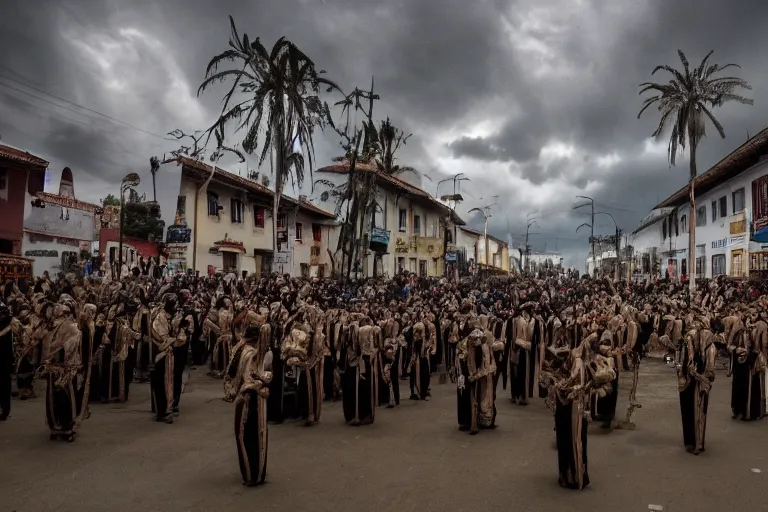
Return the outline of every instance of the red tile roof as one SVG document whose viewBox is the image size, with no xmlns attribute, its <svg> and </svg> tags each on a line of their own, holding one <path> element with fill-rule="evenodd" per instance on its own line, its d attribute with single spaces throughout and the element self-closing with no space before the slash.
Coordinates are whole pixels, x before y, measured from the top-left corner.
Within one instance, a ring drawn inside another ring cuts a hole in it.
<svg viewBox="0 0 768 512">
<path fill-rule="evenodd" d="M 274 191 L 253 180 L 245 178 L 216 166 L 215 169 L 215 177 L 236 187 L 239 186 L 249 191 L 266 195 L 274 199 Z M 320 208 L 309 201 L 304 199 L 298 200 L 283 194 L 282 199 L 294 205 L 299 204 L 299 208 L 311 213 L 332 219 L 336 219 L 336 215 L 332 213 Z M 168 161 L 169 162 L 176 161 L 178 165 L 207 173 L 211 171 L 211 165 L 199 160 L 184 156 L 180 156 L 176 158 Z"/>
<path fill-rule="evenodd" d="M 36 197 L 48 204 L 60 206 L 73 209 L 85 211 L 93 213 L 101 213 L 102 207 L 98 205 L 81 201 L 80 200 L 60 195 L 43 192 L 38 192 Z"/>
<path fill-rule="evenodd" d="M 378 178 L 382 180 L 398 190 L 427 202 L 439 210 L 450 212 L 453 222 L 459 225 L 465 224 L 463 220 L 452 210 L 446 205 L 438 201 L 427 192 L 422 189 L 396 177 L 381 172 L 375 165 L 364 162 L 357 162 L 355 166 L 356 171 L 376 173 Z M 320 173 L 349 174 L 349 161 L 344 161 L 320 168 L 315 171 Z"/>
<path fill-rule="evenodd" d="M 0 159 L 5 159 L 20 163 L 38 167 L 47 168 L 50 163 L 41 158 L 19 149 L 4 145 L 0 145 Z"/>
</svg>

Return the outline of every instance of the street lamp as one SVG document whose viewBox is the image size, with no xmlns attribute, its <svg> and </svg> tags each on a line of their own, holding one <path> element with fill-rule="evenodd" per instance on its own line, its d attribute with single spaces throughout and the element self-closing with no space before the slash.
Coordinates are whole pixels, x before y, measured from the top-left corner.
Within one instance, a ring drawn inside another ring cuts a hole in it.
<svg viewBox="0 0 768 512">
<path fill-rule="evenodd" d="M 140 183 L 140 176 L 136 173 L 128 173 L 122 180 L 120 188 L 120 215 L 119 238 L 119 245 L 118 266 L 117 279 L 121 278 L 123 259 L 123 240 L 124 218 L 124 206 L 125 204 L 124 195 L 127 189 L 137 187 Z"/>
<path fill-rule="evenodd" d="M 481 208 L 474 208 L 468 211 L 468 215 L 475 211 L 479 212 L 483 216 L 484 220 L 484 258 L 484 263 L 486 266 L 486 272 L 488 267 L 488 245 L 487 226 L 488 218 L 491 217 L 490 210 L 493 205 L 488 205 Z M 479 254 L 477 258 L 478 269 L 479 271 Z"/>
</svg>

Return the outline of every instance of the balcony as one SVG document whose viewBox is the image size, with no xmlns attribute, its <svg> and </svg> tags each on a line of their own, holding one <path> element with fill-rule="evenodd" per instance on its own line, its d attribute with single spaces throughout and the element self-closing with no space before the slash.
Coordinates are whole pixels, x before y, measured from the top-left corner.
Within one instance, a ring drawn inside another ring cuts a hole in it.
<svg viewBox="0 0 768 512">
<path fill-rule="evenodd" d="M 730 235 L 742 235 L 746 233 L 746 229 L 747 225 L 746 220 L 746 214 L 745 210 L 735 213 L 729 217 L 730 229 Z"/>
<path fill-rule="evenodd" d="M 379 253 L 387 253 L 388 248 L 390 239 L 390 232 L 383 229 L 373 227 L 371 231 L 371 235 L 370 242 L 369 246 L 372 251 Z"/>
</svg>

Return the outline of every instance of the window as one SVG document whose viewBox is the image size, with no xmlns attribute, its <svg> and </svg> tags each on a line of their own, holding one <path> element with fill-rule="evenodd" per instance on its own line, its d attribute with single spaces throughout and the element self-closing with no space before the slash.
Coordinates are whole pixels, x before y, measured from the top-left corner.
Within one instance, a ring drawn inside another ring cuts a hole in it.
<svg viewBox="0 0 768 512">
<path fill-rule="evenodd" d="M 286 225 L 286 215 L 284 214 L 279 214 L 277 220 L 277 228 L 280 229 L 280 228 L 285 229 Z"/>
<path fill-rule="evenodd" d="M 687 270 L 687 261 L 686 259 L 682 259 L 681 266 L 681 276 L 686 276 L 688 275 Z"/>
<path fill-rule="evenodd" d="M 662 228 L 663 240 L 666 240 L 667 236 L 667 223 L 666 218 L 662 224 Z"/>
<path fill-rule="evenodd" d="M 406 231 L 407 225 L 407 213 L 406 209 L 400 209 L 399 212 L 399 231 L 404 232 Z"/>
<path fill-rule="evenodd" d="M 231 222 L 235 224 L 243 223 L 244 213 L 244 206 L 243 202 L 237 199 L 231 199 L 231 209 L 230 213 L 231 217 Z"/>
<path fill-rule="evenodd" d="M 742 188 L 732 193 L 732 203 L 733 213 L 741 212 L 745 207 L 745 190 L 746 189 Z"/>
<path fill-rule="evenodd" d="M 417 259 L 415 258 L 410 258 L 409 261 L 409 271 L 413 273 L 416 273 L 417 269 Z"/>
<path fill-rule="evenodd" d="M 697 227 L 706 226 L 707 221 L 706 220 L 706 206 L 702 206 L 698 208 L 697 207 L 696 216 L 696 225 Z"/>
<path fill-rule="evenodd" d="M 419 275 L 423 277 L 427 276 L 427 260 L 420 260 L 419 263 Z"/>
<path fill-rule="evenodd" d="M 727 198 L 724 196 L 719 199 L 719 217 L 722 218 L 727 216 Z"/>
<path fill-rule="evenodd" d="M 295 225 L 295 239 L 300 242 L 302 239 L 302 223 L 297 222 Z"/>
<path fill-rule="evenodd" d="M 742 249 L 738 249 L 731 252 L 731 275 L 736 277 L 740 277 L 744 275 L 743 254 L 744 251 Z"/>
<path fill-rule="evenodd" d="M 420 235 L 420 216 L 416 215 L 414 215 L 413 222 L 413 233 L 417 235 Z"/>
<path fill-rule="evenodd" d="M 219 199 L 218 195 L 212 192 L 207 192 L 208 214 L 210 216 L 219 216 Z"/>
<path fill-rule="evenodd" d="M 673 224 L 674 226 L 675 237 L 679 236 L 678 221 L 678 217 L 677 212 L 675 212 L 673 217 L 670 218 L 670 235 L 671 237 L 672 229 Z"/>
<path fill-rule="evenodd" d="M 321 242 L 322 236 L 322 229 L 320 225 L 316 224 L 312 224 L 313 237 L 313 241 L 316 242 Z"/>
<path fill-rule="evenodd" d="M 712 201 L 711 204 L 711 212 L 712 222 L 715 222 L 717 219 L 717 211 L 718 205 L 717 201 Z"/>
<path fill-rule="evenodd" d="M 265 222 L 265 209 L 261 207 L 254 206 L 254 226 L 258 228 L 264 228 Z"/>
<path fill-rule="evenodd" d="M 752 187 L 752 217 L 755 225 L 755 229 L 760 229 L 765 226 L 765 219 L 768 218 L 768 176 L 763 176 L 753 182 Z"/>
<path fill-rule="evenodd" d="M 403 257 L 398 257 L 397 260 L 397 269 L 398 273 L 402 273 L 405 269 L 405 258 Z"/>
<path fill-rule="evenodd" d="M 712 277 L 716 277 L 716 276 L 725 274 L 725 267 L 726 259 L 725 254 L 712 255 Z"/>
<path fill-rule="evenodd" d="M 449 230 L 446 230 L 446 243 L 451 244 L 453 243 L 452 237 L 452 233 L 449 228 Z"/>
<path fill-rule="evenodd" d="M 688 229 L 687 215 L 682 215 L 680 218 L 680 232 L 685 233 L 687 233 Z"/>
<path fill-rule="evenodd" d="M 7 177 L 9 172 L 5 169 L 0 169 L 0 191 L 2 191 L 6 190 L 8 181 Z"/>
<path fill-rule="evenodd" d="M 237 272 L 237 254 L 230 252 L 222 252 L 223 271 L 231 271 Z"/>
<path fill-rule="evenodd" d="M 696 258 L 696 275 L 697 279 L 701 279 L 705 278 L 704 271 L 706 263 L 706 256 L 700 256 Z"/>
</svg>

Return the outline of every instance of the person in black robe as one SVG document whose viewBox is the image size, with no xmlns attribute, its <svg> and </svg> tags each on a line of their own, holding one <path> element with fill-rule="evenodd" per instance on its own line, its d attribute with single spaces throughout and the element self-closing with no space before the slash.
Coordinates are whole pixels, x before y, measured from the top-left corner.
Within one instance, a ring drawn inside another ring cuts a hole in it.
<svg viewBox="0 0 768 512">
<path fill-rule="evenodd" d="M 152 398 L 152 408 L 157 422 L 173 423 L 172 409 L 174 396 L 173 379 L 174 375 L 173 352 L 174 345 L 180 341 L 186 341 L 184 329 L 175 330 L 172 321 L 176 315 L 177 303 L 177 296 L 172 293 L 166 293 L 162 299 L 162 304 L 153 314 L 152 332 L 153 342 L 156 346 L 154 365 L 150 374 L 150 386 Z"/>
<path fill-rule="evenodd" d="M 727 346 L 730 357 L 729 364 L 728 376 L 732 377 L 731 394 L 731 400 L 732 418 L 747 421 L 762 419 L 765 415 L 764 361 L 761 356 L 764 349 L 762 345 L 766 335 L 766 323 L 758 318 L 754 310 L 749 314 L 747 327 L 738 317 L 732 316 L 723 319 L 723 324 L 727 326 L 728 332 Z"/>
<path fill-rule="evenodd" d="M 271 365 L 273 357 L 270 348 L 270 328 L 264 317 L 249 313 L 248 325 L 244 331 L 244 343 L 238 345 L 233 351 L 233 357 L 227 370 L 224 381 L 226 399 L 235 402 L 234 431 L 243 486 L 254 486 L 262 484 L 266 478 L 268 442 L 267 402 L 269 391 L 269 384 L 272 378 Z"/>
<path fill-rule="evenodd" d="M 411 400 L 426 400 L 429 396 L 430 374 L 429 358 L 431 350 L 431 341 L 427 333 L 425 322 L 419 321 L 413 325 L 412 333 L 411 352 L 411 358 L 408 368 L 409 376 L 410 380 Z"/>
<path fill-rule="evenodd" d="M 680 407 L 683 430 L 683 440 L 687 452 L 698 455 L 705 450 L 705 437 L 709 395 L 715 376 L 715 364 L 717 353 L 713 334 L 709 327 L 709 320 L 704 317 L 698 317 L 692 329 L 687 332 L 684 339 L 679 340 L 676 356 L 676 367 L 678 375 L 678 387 L 680 398 Z"/>
<path fill-rule="evenodd" d="M 454 374 L 456 378 L 457 390 L 457 413 L 458 427 L 460 431 L 469 431 L 471 435 L 477 434 L 479 430 L 478 427 L 476 405 L 474 398 L 477 382 L 470 379 L 469 357 L 471 357 L 468 343 L 469 337 L 464 337 L 456 342 L 455 354 L 456 356 L 454 360 L 455 366 Z"/>
<path fill-rule="evenodd" d="M 181 337 L 173 346 L 173 367 L 174 371 L 173 382 L 173 400 L 172 411 L 173 415 L 178 416 L 179 412 L 180 399 L 184 389 L 183 377 L 187 362 L 189 351 L 189 345 L 187 340 L 194 336 L 194 322 L 195 312 L 192 310 L 190 301 L 191 295 L 188 290 L 182 290 L 180 293 L 183 303 L 180 308 L 178 314 L 179 317 L 177 329 L 185 331 L 186 335 Z"/>
<path fill-rule="evenodd" d="M 287 419 L 285 399 L 286 389 L 286 369 L 281 358 L 278 356 L 273 357 L 273 377 L 269 384 L 269 391 L 267 412 L 268 422 L 272 424 L 278 424 L 282 423 Z M 280 354 L 281 344 L 284 338 L 287 334 L 285 331 L 285 325 L 289 317 L 289 313 L 282 303 L 277 302 L 270 305 L 269 322 L 271 326 L 271 350 L 273 354 Z"/>
</svg>

